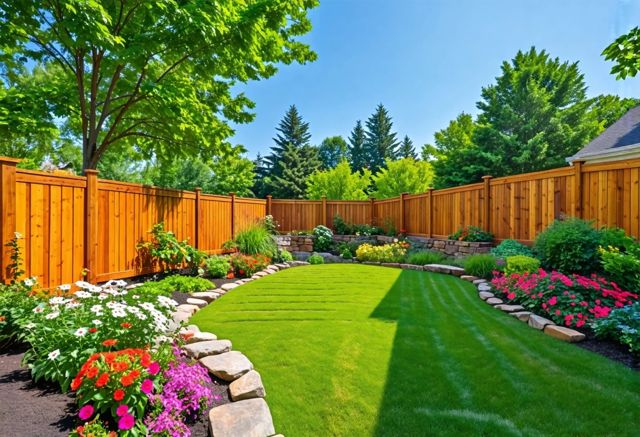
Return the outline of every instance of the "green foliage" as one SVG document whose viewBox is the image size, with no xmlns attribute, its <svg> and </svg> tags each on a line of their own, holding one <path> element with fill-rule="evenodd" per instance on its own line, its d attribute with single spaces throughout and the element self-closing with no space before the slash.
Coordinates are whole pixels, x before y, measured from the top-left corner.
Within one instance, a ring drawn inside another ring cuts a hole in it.
<svg viewBox="0 0 640 437">
<path fill-rule="evenodd" d="M 252 188 L 254 184 L 255 174 L 255 166 L 253 162 L 247 158 L 239 155 L 216 157 L 210 165 L 211 170 L 213 174 L 209 181 L 202 186 L 204 192 L 223 195 L 234 192 L 237 196 L 248 197 L 253 197 Z"/>
<path fill-rule="evenodd" d="M 313 265 L 324 264 L 324 258 L 320 255 L 316 253 L 313 253 L 306 261 Z"/>
<path fill-rule="evenodd" d="M 273 235 L 277 235 L 278 233 L 279 223 L 274 219 L 273 215 L 268 214 L 261 221 L 262 226 L 271 234 Z"/>
<path fill-rule="evenodd" d="M 313 245 L 315 251 L 325 252 L 329 250 L 333 244 L 333 232 L 328 228 L 322 225 L 320 225 L 315 227 L 312 234 L 315 237 Z"/>
<path fill-rule="evenodd" d="M 635 240 L 631 237 L 627 235 L 623 229 L 619 228 L 608 228 L 604 227 L 600 229 L 600 238 L 599 245 L 605 248 L 611 247 L 625 251 L 625 250 L 629 249 L 631 250 L 635 245 Z"/>
<path fill-rule="evenodd" d="M 394 161 L 386 159 L 386 166 L 373 176 L 373 181 L 375 185 L 375 192 L 374 196 L 381 199 L 398 196 L 403 193 L 408 193 L 412 194 L 426 192 L 431 186 L 433 175 L 433 171 L 430 164 L 424 161 L 418 161 L 412 158 L 404 158 Z"/>
<path fill-rule="evenodd" d="M 558 270 L 564 273 L 576 273 L 587 275 L 599 270 L 599 259 L 597 251 L 600 241 L 600 233 L 587 221 L 575 218 L 571 218 L 563 221 L 557 220 L 537 236 L 534 245 L 534 251 L 545 269 Z"/>
<path fill-rule="evenodd" d="M 398 156 L 402 158 L 409 158 L 416 159 L 418 158 L 415 149 L 413 142 L 407 135 L 405 135 L 399 147 L 399 151 Z"/>
<path fill-rule="evenodd" d="M 494 237 L 490 232 L 485 231 L 478 227 L 474 226 L 466 226 L 459 229 L 448 237 L 448 239 L 453 240 L 472 242 L 492 242 Z"/>
<path fill-rule="evenodd" d="M 186 240 L 178 241 L 173 232 L 164 230 L 164 223 L 160 222 L 152 227 L 151 233 L 153 237 L 153 241 L 141 243 L 137 246 L 139 250 L 147 251 L 152 257 L 157 259 L 167 267 L 171 269 L 177 269 L 183 262 L 196 271 L 202 263 L 206 255 L 201 251 L 189 245 Z"/>
<path fill-rule="evenodd" d="M 257 272 L 266 268 L 270 262 L 270 258 L 262 254 L 251 255 L 247 255 L 240 253 L 235 253 L 230 258 L 231 265 L 234 273 L 237 277 L 250 277 Z"/>
<path fill-rule="evenodd" d="M 22 338 L 24 333 L 21 331 L 20 326 L 26 324 L 33 316 L 33 309 L 39 302 L 38 296 L 33 297 L 33 292 L 37 284 L 34 278 L 28 278 L 21 281 L 14 281 L 9 285 L 4 285 L 0 284 L 0 344 Z"/>
<path fill-rule="evenodd" d="M 367 224 L 350 224 L 345 222 L 340 215 L 336 215 L 333 219 L 333 227 L 336 235 L 358 235 L 365 236 L 380 235 L 384 234 L 384 230 L 381 228 Z"/>
<path fill-rule="evenodd" d="M 173 275 L 165 278 L 160 282 L 167 285 L 169 287 L 174 291 L 185 293 L 203 292 L 214 288 L 214 284 L 210 281 L 204 278 L 191 276 Z"/>
<path fill-rule="evenodd" d="M 366 133 L 360 120 L 358 120 L 354 128 L 350 133 L 348 151 L 350 166 L 355 170 L 360 170 L 368 167 L 369 163 L 368 156 L 365 143 L 366 143 Z"/>
<path fill-rule="evenodd" d="M 491 253 L 498 258 L 504 258 L 517 255 L 532 256 L 532 252 L 529 247 L 515 240 L 507 239 L 502 241 L 499 245 L 491 249 Z"/>
<path fill-rule="evenodd" d="M 357 248 L 363 243 L 355 241 L 350 242 L 342 242 L 338 244 L 336 251 L 342 258 L 347 259 L 352 259 L 356 254 Z M 347 251 L 350 254 L 347 258 Z"/>
<path fill-rule="evenodd" d="M 340 251 L 340 257 L 346 260 L 350 260 L 353 259 L 354 255 L 352 251 L 351 251 L 349 247 L 343 247 Z"/>
<path fill-rule="evenodd" d="M 629 247 L 628 251 L 624 252 L 614 246 L 599 247 L 599 252 L 601 261 L 606 277 L 625 290 L 640 293 L 640 245 L 633 247 Z"/>
<path fill-rule="evenodd" d="M 234 240 L 235 246 L 242 254 L 249 255 L 254 255 L 261 254 L 270 258 L 274 257 L 277 252 L 277 246 L 274 239 L 268 230 L 262 225 L 258 224 L 250 227 L 242 231 L 238 232 Z"/>
<path fill-rule="evenodd" d="M 343 160 L 334 168 L 315 172 L 310 175 L 307 180 L 307 198 L 312 199 L 319 199 L 324 196 L 329 200 L 365 200 L 369 197 L 366 192 L 370 184 L 371 177 L 371 173 L 365 169 L 361 172 L 356 171 L 352 172 L 347 161 Z"/>
<path fill-rule="evenodd" d="M 603 54 L 606 60 L 615 62 L 611 70 L 611 74 L 615 74 L 617 79 L 624 79 L 628 77 L 635 77 L 640 67 L 640 27 L 635 27 L 627 33 L 622 35 L 604 49 Z"/>
<path fill-rule="evenodd" d="M 640 354 L 640 301 L 624 307 L 614 309 L 607 318 L 598 318 L 592 326 L 596 336 L 615 340 L 628 347 L 629 351 L 635 354 Z"/>
<path fill-rule="evenodd" d="M 396 133 L 392 131 L 393 125 L 392 120 L 388 113 L 387 109 L 380 103 L 373 114 L 366 120 L 366 137 L 364 145 L 366 153 L 367 161 L 366 165 L 371 171 L 375 173 L 384 166 L 386 161 L 393 160 L 398 158 L 398 142 L 396 137 Z"/>
<path fill-rule="evenodd" d="M 231 266 L 228 257 L 212 255 L 205 259 L 205 267 L 207 274 L 213 278 L 222 278 L 226 277 L 231 268 Z"/>
<path fill-rule="evenodd" d="M 435 264 L 439 264 L 444 262 L 447 257 L 443 253 L 436 251 L 432 251 L 427 250 L 423 251 L 419 251 L 410 253 L 407 257 L 406 263 L 410 264 L 419 265 Z"/>
<path fill-rule="evenodd" d="M 331 169 L 337 166 L 341 162 L 347 158 L 348 147 L 346 142 L 342 136 L 332 136 L 324 139 L 318 148 L 318 154 L 319 158 L 322 163 L 322 169 Z"/>
<path fill-rule="evenodd" d="M 0 46 L 5 47 L 0 58 L 2 70 L 14 71 L 21 67 L 40 63 L 58 66 L 60 72 L 55 95 L 64 90 L 70 98 L 78 98 L 72 106 L 78 111 L 69 110 L 61 115 L 63 124 L 83 140 L 83 168 L 95 168 L 104 152 L 119 141 L 130 142 L 161 158 L 216 155 L 229 149 L 226 139 L 234 133 L 228 122 L 245 123 L 251 120 L 253 103 L 244 94 L 236 92 L 237 83 L 273 77 L 279 64 L 302 63 L 316 59 L 316 54 L 295 38 L 310 31 L 311 25 L 306 13 L 318 3 L 314 1 L 229 2 L 213 5 L 206 3 L 150 1 L 143 4 L 133 2 L 109 2 L 65 0 L 54 4 L 31 1 L 0 3 Z"/>
<path fill-rule="evenodd" d="M 497 270 L 497 260 L 493 255 L 487 254 L 474 254 L 463 259 L 463 266 L 467 274 L 481 278 L 490 279 L 494 271 Z"/>
<path fill-rule="evenodd" d="M 534 273 L 538 271 L 540 267 L 540 261 L 537 259 L 529 256 L 523 255 L 513 255 L 506 257 L 506 266 L 504 270 L 505 275 L 518 274 L 530 273 Z"/>
<path fill-rule="evenodd" d="M 366 243 L 359 246 L 356 251 L 356 256 L 359 262 L 399 263 L 403 262 L 406 256 L 407 250 L 409 246 L 408 243 L 400 242 L 376 246 Z"/>
<path fill-rule="evenodd" d="M 293 255 L 288 251 L 284 249 L 278 249 L 278 253 L 276 257 L 277 261 L 282 262 L 286 262 L 293 261 Z"/>
<path fill-rule="evenodd" d="M 15 284 L 21 276 L 23 276 L 25 272 L 23 269 L 24 261 L 20 249 L 19 240 L 23 238 L 21 234 L 15 231 L 13 238 L 8 242 L 5 245 L 10 254 L 10 263 L 6 267 L 6 272 L 11 284 Z"/>
</svg>

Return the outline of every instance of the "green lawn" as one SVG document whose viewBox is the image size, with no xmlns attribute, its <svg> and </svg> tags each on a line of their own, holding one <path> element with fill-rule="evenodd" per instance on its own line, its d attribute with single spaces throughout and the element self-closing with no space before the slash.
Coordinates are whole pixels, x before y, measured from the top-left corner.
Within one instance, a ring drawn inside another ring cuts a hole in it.
<svg viewBox="0 0 640 437">
<path fill-rule="evenodd" d="M 232 340 L 235 349 L 246 353 L 262 376 L 277 430 L 288 437 L 315 436 L 519 435 L 640 435 L 640 374 L 580 348 L 556 340 L 481 302 L 471 284 L 446 275 L 361 265 L 322 265 L 293 268 L 242 286 L 198 313 L 192 320 L 202 328 Z"/>
</svg>

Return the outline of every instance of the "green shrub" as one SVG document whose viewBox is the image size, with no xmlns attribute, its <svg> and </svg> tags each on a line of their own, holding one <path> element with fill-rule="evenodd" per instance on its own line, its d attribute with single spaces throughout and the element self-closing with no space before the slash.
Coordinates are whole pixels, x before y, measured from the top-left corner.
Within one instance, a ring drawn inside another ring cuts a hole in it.
<svg viewBox="0 0 640 437">
<path fill-rule="evenodd" d="M 315 236 L 314 243 L 314 250 L 320 252 L 324 252 L 328 251 L 331 247 L 333 243 L 333 232 L 328 228 L 322 225 L 314 227 L 313 234 Z"/>
<path fill-rule="evenodd" d="M 140 287 L 135 288 L 135 292 L 142 295 L 159 296 L 170 296 L 175 289 L 169 283 L 162 281 L 150 281 L 143 283 Z"/>
<path fill-rule="evenodd" d="M 277 235 L 278 233 L 278 229 L 280 226 L 278 222 L 276 221 L 272 215 L 266 215 L 264 219 L 262 219 L 261 223 L 264 228 L 271 234 L 273 235 Z"/>
<path fill-rule="evenodd" d="M 480 278 L 491 279 L 493 271 L 497 270 L 497 260 L 492 254 L 477 254 L 475 255 L 470 255 L 463 260 L 463 265 L 467 274 L 479 277 Z"/>
<path fill-rule="evenodd" d="M 212 255 L 205 260 L 205 265 L 207 272 L 211 277 L 216 278 L 222 278 L 226 277 L 231 268 L 230 262 L 228 257 Z"/>
<path fill-rule="evenodd" d="M 600 269 L 598 251 L 601 234 L 593 227 L 591 223 L 581 219 L 573 218 L 562 221 L 557 220 L 535 238 L 534 251 L 544 268 L 550 270 L 556 270 L 566 273 L 576 273 L 588 275 Z"/>
<path fill-rule="evenodd" d="M 324 259 L 321 255 L 314 253 L 306 260 L 311 264 L 314 265 L 320 264 L 324 264 Z"/>
<path fill-rule="evenodd" d="M 152 241 L 138 244 L 137 247 L 140 250 L 148 251 L 149 255 L 157 259 L 167 267 L 171 269 L 176 269 L 184 262 L 194 271 L 198 270 L 207 254 L 189 245 L 186 240 L 179 241 L 173 232 L 164 230 L 164 223 L 160 222 L 152 227 L 151 233 L 153 237 Z"/>
<path fill-rule="evenodd" d="M 208 280 L 200 277 L 196 277 L 177 275 L 172 275 L 159 282 L 167 284 L 172 290 L 185 293 L 203 292 L 214 288 L 214 284 Z"/>
<path fill-rule="evenodd" d="M 279 262 L 286 262 L 293 261 L 293 255 L 288 251 L 284 249 L 279 249 L 276 258 Z"/>
<path fill-rule="evenodd" d="M 256 255 L 260 254 L 272 258 L 277 254 L 277 246 L 273 238 L 267 229 L 261 225 L 255 225 L 238 233 L 234 240 L 237 249 L 242 253 L 246 255 Z"/>
<path fill-rule="evenodd" d="M 336 235 L 353 235 L 353 226 L 345 222 L 340 215 L 335 215 L 333 221 L 333 227 Z"/>
<path fill-rule="evenodd" d="M 495 256 L 499 258 L 506 258 L 511 256 L 520 255 L 531 257 L 532 253 L 531 249 L 525 245 L 515 240 L 509 239 L 502 241 L 499 245 L 491 249 L 491 253 Z"/>
<path fill-rule="evenodd" d="M 616 247 L 612 246 L 605 247 L 600 247 L 599 250 L 602 266 L 608 279 L 614 282 L 620 287 L 625 290 L 635 292 L 640 292 L 640 246 L 629 246 L 629 252 L 623 252 Z"/>
<path fill-rule="evenodd" d="M 635 243 L 634 239 L 626 234 L 624 230 L 619 228 L 600 228 L 600 240 L 599 242 L 600 246 L 607 248 L 610 247 L 616 248 L 625 251 L 628 249 L 633 247 Z"/>
<path fill-rule="evenodd" d="M 479 228 L 475 226 L 466 226 L 459 229 L 448 237 L 450 240 L 454 240 L 472 242 L 492 242 L 494 238 L 492 234 Z"/>
<path fill-rule="evenodd" d="M 409 254 L 407 258 L 407 263 L 412 264 L 418 265 L 437 264 L 444 262 L 446 260 L 446 256 L 443 253 L 435 251 L 420 251 L 418 252 L 414 252 Z"/>
<path fill-rule="evenodd" d="M 534 273 L 538 271 L 540 267 L 540 261 L 537 259 L 529 256 L 521 255 L 514 255 L 506 258 L 505 275 L 530 273 Z"/>
<path fill-rule="evenodd" d="M 597 319 L 592 326 L 596 336 L 612 339 L 628 347 L 629 351 L 635 354 L 640 354 L 640 301 L 627 306 L 612 310 L 608 317 Z"/>
<path fill-rule="evenodd" d="M 340 253 L 341 258 L 346 259 L 344 260 L 349 260 L 353 259 L 353 255 L 354 256 L 350 249 L 347 247 L 345 247 Z"/>
</svg>

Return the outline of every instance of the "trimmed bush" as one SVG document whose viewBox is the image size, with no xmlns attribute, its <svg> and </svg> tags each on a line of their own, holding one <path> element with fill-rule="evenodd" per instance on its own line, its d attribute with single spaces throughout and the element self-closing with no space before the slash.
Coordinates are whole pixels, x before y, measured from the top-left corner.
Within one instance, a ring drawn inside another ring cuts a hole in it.
<svg viewBox="0 0 640 437">
<path fill-rule="evenodd" d="M 314 243 L 314 250 L 320 252 L 324 252 L 328 251 L 331 247 L 333 243 L 333 232 L 328 228 L 322 225 L 314 227 L 313 234 L 315 236 Z"/>
<path fill-rule="evenodd" d="M 535 238 L 534 251 L 544 268 L 550 270 L 556 270 L 566 273 L 575 273 L 587 275 L 596 271 L 600 270 L 598 251 L 601 235 L 590 222 L 581 219 L 573 218 L 562 221 L 557 220 Z"/>
<path fill-rule="evenodd" d="M 264 255 L 270 258 L 274 257 L 277 252 L 277 246 L 269 231 L 263 225 L 255 225 L 247 229 L 239 232 L 234 239 L 235 247 L 242 253 L 246 255 Z"/>
<path fill-rule="evenodd" d="M 308 262 L 313 265 L 324 264 L 324 259 L 321 255 L 314 253 L 307 259 Z"/>
<path fill-rule="evenodd" d="M 599 250 L 602 266 L 608 279 L 614 282 L 622 288 L 628 290 L 635 292 L 640 292 L 640 245 L 633 247 L 629 247 L 629 252 L 622 252 L 619 248 L 612 246 L 604 247 L 600 247 Z"/>
<path fill-rule="evenodd" d="M 499 258 L 506 258 L 512 256 L 518 255 L 522 255 L 531 257 L 532 253 L 531 249 L 525 245 L 515 240 L 508 239 L 502 241 L 499 245 L 491 249 L 491 253 L 495 256 Z"/>
<path fill-rule="evenodd" d="M 599 245 L 605 248 L 611 247 L 619 249 L 623 251 L 629 250 L 634 247 L 635 242 L 633 238 L 627 235 L 623 229 L 617 228 L 600 228 L 600 238 Z"/>
<path fill-rule="evenodd" d="M 346 259 L 344 260 L 349 260 L 353 259 L 353 254 L 349 248 L 348 247 L 344 247 L 346 248 L 343 248 L 340 254 L 341 258 Z"/>
<path fill-rule="evenodd" d="M 472 255 L 465 258 L 462 263 L 467 274 L 479 277 L 480 278 L 490 279 L 494 271 L 497 270 L 497 260 L 492 254 L 477 254 L 476 255 Z"/>
<path fill-rule="evenodd" d="M 514 274 L 534 273 L 538 271 L 540 267 L 540 261 L 535 258 L 523 255 L 516 255 L 514 256 L 510 256 L 506 258 L 505 274 L 508 275 Z"/>
<path fill-rule="evenodd" d="M 277 257 L 276 257 L 279 262 L 284 262 L 293 261 L 293 255 L 288 251 L 284 249 L 280 249 L 279 248 Z"/>
<path fill-rule="evenodd" d="M 205 260 L 205 267 L 208 274 L 213 278 L 221 278 L 226 277 L 231 268 L 231 266 L 228 257 L 212 255 Z"/>
<path fill-rule="evenodd" d="M 446 260 L 446 256 L 440 252 L 434 251 L 420 251 L 411 253 L 407 257 L 407 263 L 412 264 L 418 265 L 437 264 L 444 262 Z"/>
</svg>

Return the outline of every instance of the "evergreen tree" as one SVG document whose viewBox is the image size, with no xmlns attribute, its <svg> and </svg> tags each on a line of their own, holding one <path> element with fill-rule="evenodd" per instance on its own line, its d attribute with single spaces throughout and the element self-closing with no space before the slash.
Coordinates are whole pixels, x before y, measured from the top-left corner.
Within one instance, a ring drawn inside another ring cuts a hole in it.
<svg viewBox="0 0 640 437">
<path fill-rule="evenodd" d="M 360 170 L 369 166 L 368 158 L 365 146 L 366 138 L 366 134 L 361 122 L 359 119 L 349 137 L 348 155 L 351 167 L 354 171 Z"/>
<path fill-rule="evenodd" d="M 347 144 L 342 136 L 332 136 L 324 139 L 318 148 L 319 157 L 322 163 L 322 169 L 330 169 L 336 167 L 342 160 L 346 158 L 347 152 Z"/>
<path fill-rule="evenodd" d="M 410 158 L 417 159 L 417 155 L 414 146 L 413 141 L 406 135 L 405 135 L 400 145 L 399 154 L 401 158 Z"/>
<path fill-rule="evenodd" d="M 396 160 L 398 156 L 398 143 L 396 137 L 396 133 L 392 131 L 392 120 L 384 106 L 380 103 L 374 112 L 366 122 L 366 135 L 365 148 L 367 152 L 371 170 L 375 172 L 384 166 L 386 159 Z"/>
<path fill-rule="evenodd" d="M 274 170 L 277 168 L 276 164 L 284 154 L 284 151 L 288 144 L 292 144 L 294 147 L 299 148 L 309 144 L 311 137 L 309 130 L 309 124 L 302 119 L 295 105 L 291 105 L 276 129 L 278 133 L 274 139 L 275 145 L 271 147 L 271 154 L 265 158 L 267 166 Z"/>
</svg>

